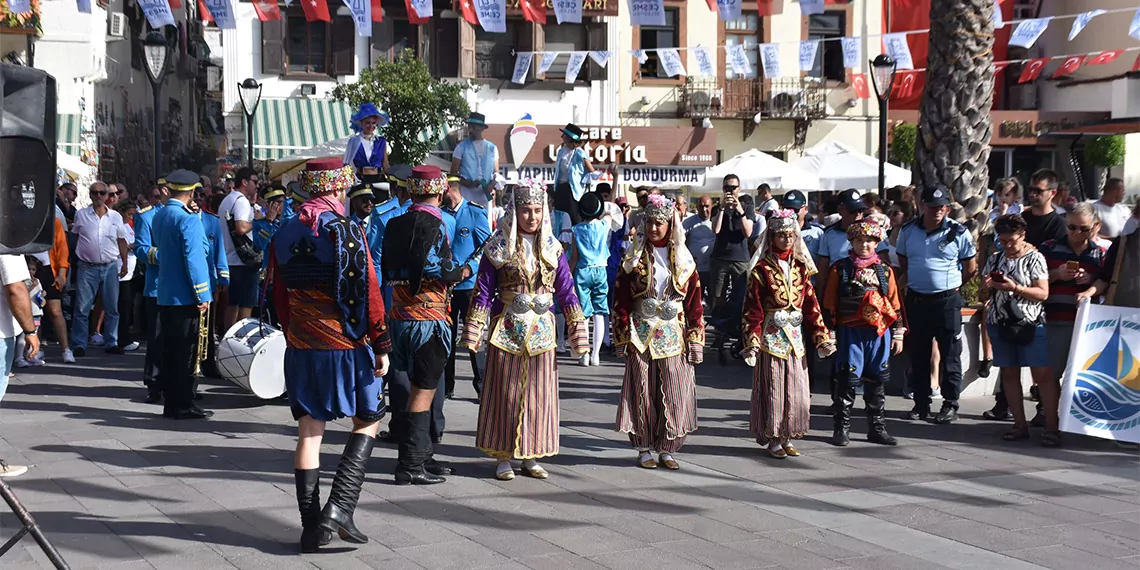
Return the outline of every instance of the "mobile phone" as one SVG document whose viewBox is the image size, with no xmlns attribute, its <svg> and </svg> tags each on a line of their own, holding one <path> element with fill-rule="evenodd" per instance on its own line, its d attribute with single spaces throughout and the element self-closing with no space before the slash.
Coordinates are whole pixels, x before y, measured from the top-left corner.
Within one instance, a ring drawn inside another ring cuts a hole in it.
<svg viewBox="0 0 1140 570">
<path fill-rule="evenodd" d="M 1066 261 L 1066 267 L 1072 271 L 1076 271 L 1080 269 L 1080 265 L 1079 261 L 1072 260 L 1074 261 Z"/>
<path fill-rule="evenodd" d="M 1003 271 L 992 271 L 989 276 L 992 280 L 998 282 L 1005 282 L 1005 277 Z"/>
</svg>

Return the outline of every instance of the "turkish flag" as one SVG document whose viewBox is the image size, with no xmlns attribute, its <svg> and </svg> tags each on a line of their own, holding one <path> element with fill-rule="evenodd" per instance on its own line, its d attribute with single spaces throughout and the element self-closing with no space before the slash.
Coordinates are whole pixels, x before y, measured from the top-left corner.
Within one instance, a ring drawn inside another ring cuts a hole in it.
<svg viewBox="0 0 1140 570">
<path fill-rule="evenodd" d="M 258 18 L 262 22 L 281 19 L 281 14 L 278 6 L 276 0 L 251 0 Z"/>
<path fill-rule="evenodd" d="M 1007 61 L 1000 62 L 994 62 L 994 71 L 995 75 L 1002 73 L 1009 65 L 1011 63 Z"/>
<path fill-rule="evenodd" d="M 1134 72 L 1140 71 L 1140 55 L 1138 55 L 1136 60 L 1131 70 L 1129 71 Z"/>
<path fill-rule="evenodd" d="M 212 22 L 213 20 L 212 16 L 208 10 L 203 0 L 197 0 L 198 11 L 201 18 L 204 22 Z"/>
<path fill-rule="evenodd" d="M 1112 51 L 1105 51 L 1089 58 L 1085 63 L 1087 65 L 1099 65 L 1111 63 L 1124 53 L 1124 50 L 1114 50 Z"/>
<path fill-rule="evenodd" d="M 717 4 L 716 0 L 706 0 L 706 3 L 711 11 L 717 11 Z"/>
<path fill-rule="evenodd" d="M 867 82 L 866 74 L 852 74 L 851 77 L 850 84 L 858 99 L 870 99 L 870 91 Z"/>
<path fill-rule="evenodd" d="M 173 11 L 174 10 L 181 9 L 182 6 L 180 0 L 169 0 L 169 4 Z"/>
<path fill-rule="evenodd" d="M 757 4 L 758 12 L 761 17 L 773 16 L 781 13 L 782 9 L 782 0 L 757 0 Z M 715 6 L 715 0 L 710 0 Z"/>
<path fill-rule="evenodd" d="M 417 13 L 413 8 L 410 0 L 405 0 L 405 5 L 408 16 L 409 23 L 419 25 L 427 24 L 430 20 L 430 18 L 423 17 L 419 17 Z"/>
<path fill-rule="evenodd" d="M 520 0 L 520 5 L 525 20 L 542 25 L 546 25 L 546 5 L 545 0 Z"/>
<path fill-rule="evenodd" d="M 1018 80 L 1019 84 L 1036 80 L 1042 73 L 1050 58 L 1036 58 L 1038 59 L 1033 59 L 1026 63 Z"/>
<path fill-rule="evenodd" d="M 1056 70 L 1052 76 L 1055 79 L 1075 72 L 1081 65 L 1085 57 L 1082 54 L 1077 56 L 1071 56 L 1065 59 L 1060 67 Z"/>
<path fill-rule="evenodd" d="M 381 0 L 370 0 L 371 4 L 371 18 L 372 22 L 383 22 L 383 9 Z"/>
<path fill-rule="evenodd" d="M 464 20 L 473 25 L 478 25 L 479 23 L 476 11 L 473 4 L 473 0 L 458 0 L 460 11 Z"/>
<path fill-rule="evenodd" d="M 318 21 L 331 22 L 329 10 L 326 0 L 301 0 L 301 4 L 305 17 L 308 22 L 314 22 Z"/>
<path fill-rule="evenodd" d="M 915 93 L 916 84 L 918 72 L 912 72 L 899 73 L 895 78 L 892 88 L 890 98 L 895 100 L 895 98 L 906 99 L 913 97 Z"/>
</svg>

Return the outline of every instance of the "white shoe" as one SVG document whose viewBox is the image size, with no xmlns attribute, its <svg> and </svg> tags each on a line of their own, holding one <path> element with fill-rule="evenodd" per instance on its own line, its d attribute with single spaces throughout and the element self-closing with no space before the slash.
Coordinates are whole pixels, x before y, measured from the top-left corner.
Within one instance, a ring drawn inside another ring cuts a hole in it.
<svg viewBox="0 0 1140 570">
<path fill-rule="evenodd" d="M 597 353 L 593 353 L 591 356 L 591 365 L 594 366 L 600 366 L 600 355 Z"/>
<path fill-rule="evenodd" d="M 104 346 L 104 340 L 102 334 L 96 333 L 89 337 L 89 346 L 93 346 L 98 347 Z"/>
<path fill-rule="evenodd" d="M 135 351 L 139 348 L 140 344 L 137 342 L 133 342 L 123 347 L 124 352 L 131 352 Z"/>
<path fill-rule="evenodd" d="M 590 364 L 590 356 L 588 353 L 580 356 L 579 359 L 579 365 L 587 368 Z"/>
<path fill-rule="evenodd" d="M 1 459 L 0 460 L 0 477 L 15 477 L 25 473 L 29 470 L 26 466 L 18 465 L 12 465 L 8 464 Z"/>
<path fill-rule="evenodd" d="M 44 361 L 35 358 L 27 359 L 23 357 L 20 357 L 15 360 L 14 364 L 16 368 L 23 368 L 41 366 L 45 365 Z"/>
<path fill-rule="evenodd" d="M 65 363 L 75 363 L 76 360 L 72 351 L 70 348 L 63 350 L 62 361 Z"/>
<path fill-rule="evenodd" d="M 43 350 L 40 350 L 37 354 L 33 356 L 33 359 L 42 361 L 46 358 L 45 357 Z"/>
</svg>

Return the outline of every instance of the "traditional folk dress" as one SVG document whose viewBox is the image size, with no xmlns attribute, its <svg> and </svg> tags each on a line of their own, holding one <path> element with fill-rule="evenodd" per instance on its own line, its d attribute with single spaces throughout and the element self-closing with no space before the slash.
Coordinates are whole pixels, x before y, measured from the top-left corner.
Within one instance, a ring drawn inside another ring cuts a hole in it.
<svg viewBox="0 0 1140 570">
<path fill-rule="evenodd" d="M 626 357 L 623 385 L 617 413 L 616 430 L 628 434 L 632 446 L 643 452 L 638 463 L 647 468 L 657 467 L 648 450 L 660 452 L 662 461 L 670 469 L 679 468 L 670 455 L 681 449 L 687 434 L 697 429 L 697 401 L 694 365 L 703 361 L 704 331 L 701 289 L 695 263 L 684 242 L 683 230 L 672 201 L 653 194 L 646 208 L 646 219 L 671 220 L 670 235 L 663 244 L 648 243 L 644 223 L 638 228 L 633 248 L 623 261 L 615 285 L 612 327 L 615 345 Z"/>
<path fill-rule="evenodd" d="M 588 351 L 584 315 L 574 291 L 572 278 L 560 244 L 552 234 L 548 209 L 544 207 L 542 225 L 537 235 L 526 235 L 516 230 L 515 206 L 547 202 L 542 182 L 527 180 L 517 186 L 502 222 L 488 241 L 480 264 L 464 334 L 465 346 L 479 351 L 485 330 L 490 331 L 485 377 L 477 425 L 476 447 L 498 460 L 543 458 L 557 454 L 559 449 L 559 405 L 555 345 L 555 319 L 551 309 L 556 298 L 563 310 L 570 332 L 570 341 L 577 355 Z"/>
<path fill-rule="evenodd" d="M 387 152 L 387 139 L 375 131 L 366 135 L 362 131 L 361 121 L 370 117 L 378 117 L 378 128 L 386 126 L 389 122 L 388 115 L 378 110 L 373 103 L 363 103 L 352 118 L 353 129 L 359 131 L 348 139 L 344 159 L 345 164 L 353 167 L 357 178 L 361 179 L 365 169 L 374 169 L 378 173 L 384 172 L 384 163 Z"/>
<path fill-rule="evenodd" d="M 801 437 L 810 430 L 810 389 L 801 324 L 806 322 L 822 359 L 834 353 L 834 343 L 830 340 L 810 278 L 817 270 L 800 236 L 795 214 L 790 209 L 772 213 L 764 242 L 756 252 L 748 278 L 743 317 L 744 345 L 749 364 L 754 366 L 754 378 L 751 402 L 750 429 L 760 444 L 773 444 L 769 451 L 776 457 L 799 454 L 789 445 L 777 446 Z M 785 252 L 774 251 L 771 236 L 776 233 L 789 233 L 794 235 L 791 247 Z"/>
</svg>

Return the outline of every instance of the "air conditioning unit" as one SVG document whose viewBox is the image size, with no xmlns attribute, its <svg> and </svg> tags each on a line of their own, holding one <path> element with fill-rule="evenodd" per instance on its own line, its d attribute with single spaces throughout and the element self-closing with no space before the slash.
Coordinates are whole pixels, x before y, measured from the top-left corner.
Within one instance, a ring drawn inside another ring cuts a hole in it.
<svg viewBox="0 0 1140 570">
<path fill-rule="evenodd" d="M 770 109 L 771 116 L 776 117 L 785 117 L 794 115 L 803 100 L 804 95 L 802 90 L 796 89 L 787 89 L 783 90 L 774 90 L 771 96 Z"/>
<path fill-rule="evenodd" d="M 125 39 L 127 34 L 128 27 L 128 23 L 126 15 L 122 13 L 110 13 L 109 15 L 107 35 L 109 39 Z"/>
<path fill-rule="evenodd" d="M 698 118 L 705 117 L 710 117 L 719 112 L 722 101 L 722 93 L 720 89 L 693 89 L 689 94 L 689 116 Z"/>
</svg>

